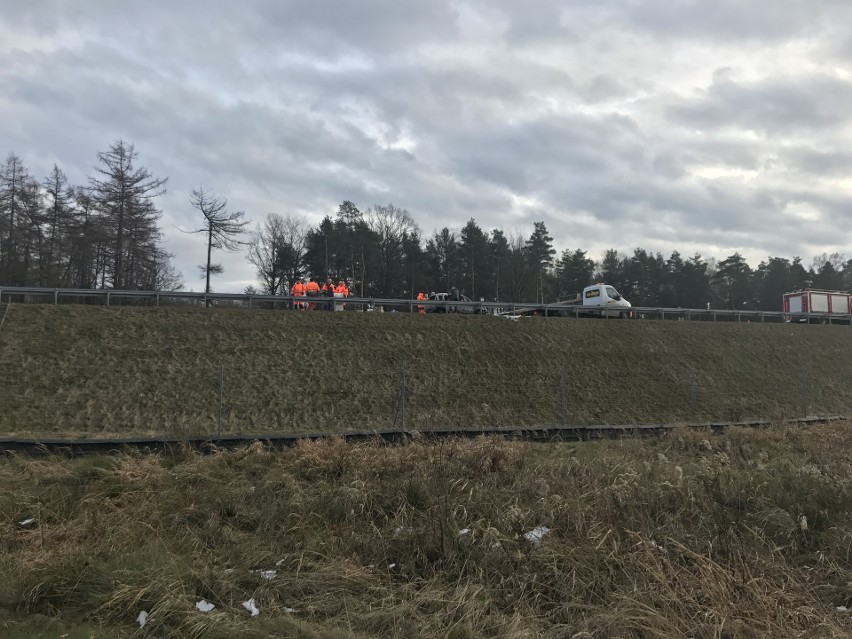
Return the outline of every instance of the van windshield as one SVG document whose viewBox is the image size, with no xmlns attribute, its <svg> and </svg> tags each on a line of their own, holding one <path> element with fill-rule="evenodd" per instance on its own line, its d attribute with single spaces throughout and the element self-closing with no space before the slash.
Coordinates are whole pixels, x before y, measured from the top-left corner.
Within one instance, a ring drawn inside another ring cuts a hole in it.
<svg viewBox="0 0 852 639">
<path fill-rule="evenodd" d="M 620 297 L 619 293 L 612 287 L 607 286 L 609 287 L 606 287 L 606 292 L 607 296 L 611 299 L 619 299 Z"/>
</svg>

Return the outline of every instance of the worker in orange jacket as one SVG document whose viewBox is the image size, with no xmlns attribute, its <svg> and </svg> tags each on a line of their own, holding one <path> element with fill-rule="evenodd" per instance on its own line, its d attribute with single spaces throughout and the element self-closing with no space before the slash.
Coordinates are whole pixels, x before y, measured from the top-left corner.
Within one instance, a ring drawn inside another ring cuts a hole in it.
<svg viewBox="0 0 852 639">
<path fill-rule="evenodd" d="M 334 289 L 334 296 L 338 298 L 344 298 L 348 297 L 349 291 L 345 284 L 343 280 L 339 280 L 338 285 Z M 345 307 L 345 303 L 335 302 L 335 310 L 343 310 Z"/>
<path fill-rule="evenodd" d="M 424 314 L 426 313 L 425 306 L 426 305 L 417 305 L 417 308 L 418 314 Z M 422 301 L 426 300 L 426 297 L 423 292 L 419 292 L 417 296 L 417 301 Z"/>
<path fill-rule="evenodd" d="M 313 280 L 309 280 L 305 287 L 305 293 L 307 297 L 315 298 L 319 296 L 320 292 L 320 288 L 318 284 Z M 316 308 L 316 301 L 312 302 L 309 302 L 309 310 L 314 311 Z"/>
<path fill-rule="evenodd" d="M 298 298 L 305 296 L 305 287 L 301 280 L 296 280 L 296 281 L 291 288 L 290 292 L 291 296 Z M 299 310 L 304 310 L 304 304 L 298 301 L 294 301 L 294 309 Z"/>
</svg>

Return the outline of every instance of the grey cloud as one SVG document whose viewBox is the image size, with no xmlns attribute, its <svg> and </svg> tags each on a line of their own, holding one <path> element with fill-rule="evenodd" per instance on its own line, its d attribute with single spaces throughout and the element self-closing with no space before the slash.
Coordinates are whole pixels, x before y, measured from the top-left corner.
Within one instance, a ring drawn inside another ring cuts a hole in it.
<svg viewBox="0 0 852 639">
<path fill-rule="evenodd" d="M 819 176 L 848 177 L 852 172 L 852 151 L 820 150 L 809 147 L 797 146 L 783 149 L 782 158 L 795 170 Z"/>
<path fill-rule="evenodd" d="M 808 0 L 777 0 L 770 2 L 743 2 L 739 0 L 717 0 L 710 2 L 695 0 L 672 2 L 665 0 L 645 0 L 628 4 L 620 17 L 629 24 L 664 38 L 708 38 L 719 41 L 740 42 L 747 40 L 766 42 L 812 34 L 822 27 L 840 24 L 852 18 L 852 12 L 848 3 L 841 0 L 826 0 L 819 2 Z"/>
<path fill-rule="evenodd" d="M 852 119 L 847 106 L 852 100 L 852 83 L 829 75 L 810 75 L 795 77 L 785 76 L 764 79 L 758 82 L 740 83 L 719 75 L 712 85 L 693 99 L 684 99 L 669 107 L 668 114 L 677 123 L 696 129 L 713 129 L 723 127 L 735 127 L 762 132 L 769 135 L 785 134 L 793 130 L 809 130 L 840 125 Z"/>
<path fill-rule="evenodd" d="M 753 82 L 738 82 L 737 63 L 747 64 L 747 49 L 736 49 L 744 39 L 778 42 L 815 33 L 832 35 L 845 9 L 836 2 L 808 4 L 815 17 L 806 19 L 802 3 L 786 0 L 766 10 L 762 24 L 749 3 L 600 3 L 543 1 L 535 10 L 513 1 L 460 3 L 292 1 L 116 4 L 112 2 L 57 2 L 12 5 L 0 18 L 0 32 L 25 30 L 46 35 L 77 29 L 84 45 L 51 52 L 19 50 L 0 55 L 0 115 L 17 125 L 0 131 L 0 153 L 15 150 L 40 174 L 56 159 L 78 183 L 91 171 L 97 153 L 119 136 L 136 143 L 143 164 L 171 180 L 163 202 L 168 240 L 189 283 L 195 284 L 196 241 L 173 231 L 193 220 L 186 192 L 201 181 L 221 192 L 258 222 L 267 212 L 306 214 L 314 222 L 348 198 L 363 207 L 391 201 L 410 210 L 427 235 L 444 225 L 459 228 L 472 216 L 485 228 L 520 226 L 524 233 L 538 218 L 546 221 L 559 246 L 667 247 L 681 242 L 705 252 L 738 247 L 762 254 L 808 254 L 809 247 L 852 242 L 846 228 L 850 203 L 809 179 L 775 189 L 772 179 L 702 178 L 701 168 L 741 169 L 773 177 L 772 157 L 801 173 L 841 178 L 846 156 L 840 139 L 830 147 L 823 142 L 844 124 L 852 87 L 825 67 L 808 77 L 778 67 Z M 708 89 L 690 94 L 691 86 L 678 86 L 679 100 L 658 92 L 659 78 L 624 66 L 638 45 L 666 57 L 683 37 L 719 43 L 732 70 L 718 74 Z M 242 255 L 223 256 L 227 275 L 216 286 L 233 289 L 253 276 Z M 823 213 L 820 226 L 782 213 L 787 202 L 804 202 Z M 462 36 L 464 10 L 485 21 L 483 35 Z M 572 77 L 567 61 L 594 60 L 585 77 Z M 613 56 L 601 55 L 600 40 L 607 40 Z M 748 130 L 766 134 L 755 141 Z"/>
</svg>

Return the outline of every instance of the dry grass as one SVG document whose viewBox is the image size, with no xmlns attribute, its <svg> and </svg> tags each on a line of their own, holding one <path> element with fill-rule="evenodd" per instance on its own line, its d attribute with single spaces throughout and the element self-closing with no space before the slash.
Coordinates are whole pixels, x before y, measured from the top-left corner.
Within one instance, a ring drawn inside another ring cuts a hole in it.
<svg viewBox="0 0 852 639">
<path fill-rule="evenodd" d="M 657 440 L 630 440 L 544 446 L 490 439 L 399 446 L 347 445 L 338 440 L 309 443 L 279 453 L 256 447 L 204 456 L 186 450 L 167 456 L 120 455 L 79 459 L 6 457 L 0 461 L 0 512 L 4 513 L 0 534 L 0 606 L 24 614 L 58 615 L 100 624 L 117 635 L 131 634 L 139 610 L 151 612 L 145 637 L 294 637 L 607 638 L 840 637 L 852 633 L 851 617 L 835 608 L 852 602 L 852 460 L 846 423 L 812 429 L 733 430 L 719 436 L 685 430 Z M 522 534 L 541 524 L 552 529 L 538 546 L 525 540 Z M 193 608 L 199 597 L 215 602 L 217 610 L 204 616 Z M 261 615 L 251 619 L 240 604 L 254 596 Z M 23 529 L 14 522 L 36 517 L 38 526 Z M 277 569 L 270 581 L 251 571 Z"/>
<path fill-rule="evenodd" d="M 400 424 L 399 393 L 403 366 L 407 369 L 406 427 L 424 430 L 436 426 L 488 426 L 560 423 L 560 368 L 564 368 L 568 423 L 642 423 L 691 419 L 689 370 L 698 369 L 697 420 L 800 416 L 802 371 L 810 373 L 807 388 L 810 412 L 844 414 L 852 410 L 852 344 L 848 327 L 530 318 L 517 322 L 491 317 L 342 313 L 309 313 L 161 308 L 13 305 L 0 337 L 0 433 L 47 435 L 209 434 L 215 431 L 219 363 L 225 366 L 224 431 L 266 433 L 387 429 Z"/>
</svg>

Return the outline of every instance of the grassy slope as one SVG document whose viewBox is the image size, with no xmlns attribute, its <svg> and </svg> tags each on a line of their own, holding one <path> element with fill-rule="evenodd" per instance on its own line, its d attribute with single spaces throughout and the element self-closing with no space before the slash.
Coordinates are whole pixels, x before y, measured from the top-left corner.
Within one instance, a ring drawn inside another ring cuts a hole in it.
<svg viewBox="0 0 852 639">
<path fill-rule="evenodd" d="M 205 456 L 183 451 L 175 456 L 119 455 L 79 459 L 0 457 L 0 575 L 0 615 L 15 610 L 19 637 L 48 625 L 45 618 L 25 615 L 58 615 L 54 628 L 73 629 L 76 620 L 102 624 L 116 635 L 130 636 L 140 609 L 151 613 L 145 637 L 448 638 L 562 639 L 572 637 L 654 638 L 843 637 L 852 633 L 852 618 L 835 607 L 852 605 L 852 462 L 847 423 L 816 429 L 733 430 L 717 437 L 686 430 L 658 440 L 629 440 L 539 447 L 495 438 L 391 447 L 343 445 L 339 440 L 305 444 L 279 453 L 257 447 Z M 541 524 L 552 529 L 537 546 L 525 541 L 522 534 Z M 196 612 L 193 605 L 202 596 L 217 606 L 208 616 Z M 252 620 L 240 605 L 253 596 L 262 613 Z M 23 529 L 14 522 L 34 517 L 39 525 Z M 251 571 L 277 569 L 270 581 Z"/>
<path fill-rule="evenodd" d="M 13 305 L 0 336 L 0 432 L 66 434 L 212 433 L 215 429 L 218 365 L 225 364 L 225 432 L 296 432 L 392 428 L 397 416 L 402 367 L 407 367 L 406 426 L 423 429 L 438 425 L 499 425 L 559 423 L 560 417 L 560 368 L 566 368 L 567 421 L 574 423 L 678 421 L 690 418 L 690 368 L 698 369 L 698 419 L 798 416 L 801 405 L 801 370 L 809 370 L 808 394 L 811 413 L 845 413 L 852 409 L 852 331 L 849 327 L 531 318 L 516 322 L 490 317 L 213 310 L 204 309 Z"/>
</svg>

